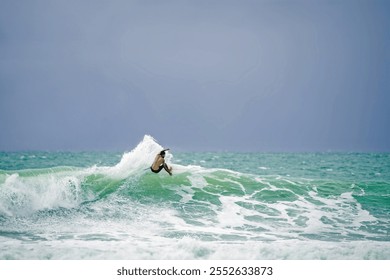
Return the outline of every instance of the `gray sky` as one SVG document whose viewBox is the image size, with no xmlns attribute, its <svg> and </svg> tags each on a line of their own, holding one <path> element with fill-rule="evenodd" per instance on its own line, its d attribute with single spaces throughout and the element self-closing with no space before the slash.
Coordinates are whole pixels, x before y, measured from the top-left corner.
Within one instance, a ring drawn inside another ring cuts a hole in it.
<svg viewBox="0 0 390 280">
<path fill-rule="evenodd" d="M 0 0 L 0 150 L 130 150 L 148 133 L 157 139 L 161 145 L 183 151 L 390 151 L 390 1 L 260 1 L 241 0 L 233 1 L 117 1 L 27 1 Z"/>
</svg>

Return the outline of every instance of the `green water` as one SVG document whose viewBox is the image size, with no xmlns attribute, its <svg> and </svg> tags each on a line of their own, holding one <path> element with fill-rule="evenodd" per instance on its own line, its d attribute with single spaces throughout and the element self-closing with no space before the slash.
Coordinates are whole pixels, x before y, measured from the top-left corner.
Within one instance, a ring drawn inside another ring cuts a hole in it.
<svg viewBox="0 0 390 280">
<path fill-rule="evenodd" d="M 106 153 L 34 152 L 0 153 L 0 235 L 1 259 L 161 259 L 171 258 L 176 259 L 238 258 L 259 259 L 390 259 L 390 155 L 361 153 L 173 153 L 168 156 L 168 164 L 173 166 L 173 177 L 164 172 L 157 174 L 151 173 L 148 168 L 152 159 L 161 146 L 149 139 L 145 139 L 133 151 L 126 153 Z M 238 253 L 232 256 L 232 249 Z"/>
</svg>

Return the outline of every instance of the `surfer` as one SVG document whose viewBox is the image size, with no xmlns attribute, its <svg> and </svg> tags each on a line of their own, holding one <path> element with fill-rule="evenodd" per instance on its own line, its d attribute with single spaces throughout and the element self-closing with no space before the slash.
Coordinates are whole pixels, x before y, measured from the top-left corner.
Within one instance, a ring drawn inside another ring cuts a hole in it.
<svg viewBox="0 0 390 280">
<path fill-rule="evenodd" d="M 166 151 L 170 149 L 164 149 L 158 154 L 157 154 L 151 167 L 150 166 L 151 171 L 155 173 L 159 173 L 163 168 L 172 176 L 172 171 L 171 173 L 172 167 L 168 167 L 168 165 L 166 164 L 164 159 L 165 155 L 165 151 Z"/>
</svg>

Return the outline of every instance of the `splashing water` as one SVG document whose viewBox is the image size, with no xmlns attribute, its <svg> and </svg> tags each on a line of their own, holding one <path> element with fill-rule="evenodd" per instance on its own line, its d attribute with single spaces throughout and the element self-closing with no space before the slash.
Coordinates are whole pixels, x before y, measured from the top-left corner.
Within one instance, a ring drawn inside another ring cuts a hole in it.
<svg viewBox="0 0 390 280">
<path fill-rule="evenodd" d="M 2 163 L 0 173 L 0 247 L 0 259 L 256 259 L 390 259 L 389 233 L 390 223 L 390 156 L 386 154 L 282 154 L 198 153 L 167 154 L 166 160 L 173 168 L 173 177 L 164 172 L 156 174 L 150 172 L 149 168 L 156 154 L 163 149 L 151 136 L 147 136 L 131 151 L 123 154 L 117 163 L 118 154 L 52 153 L 0 153 Z M 24 162 L 19 170 L 12 170 L 12 166 L 19 165 Z"/>
</svg>

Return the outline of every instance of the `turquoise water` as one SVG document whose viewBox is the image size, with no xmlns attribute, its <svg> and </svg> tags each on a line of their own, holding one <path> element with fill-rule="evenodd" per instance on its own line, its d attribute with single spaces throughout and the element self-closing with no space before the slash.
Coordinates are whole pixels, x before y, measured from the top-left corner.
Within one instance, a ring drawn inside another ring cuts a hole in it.
<svg viewBox="0 0 390 280">
<path fill-rule="evenodd" d="M 146 136 L 131 152 L 119 153 L 21 152 L 15 153 L 0 153 L 0 259 L 390 259 L 390 154 L 346 153 L 219 153 L 168 153 L 167 160 L 174 170 L 172 178 L 165 171 L 155 175 L 148 169 L 154 157 L 162 148 L 152 137 Z"/>
</svg>

